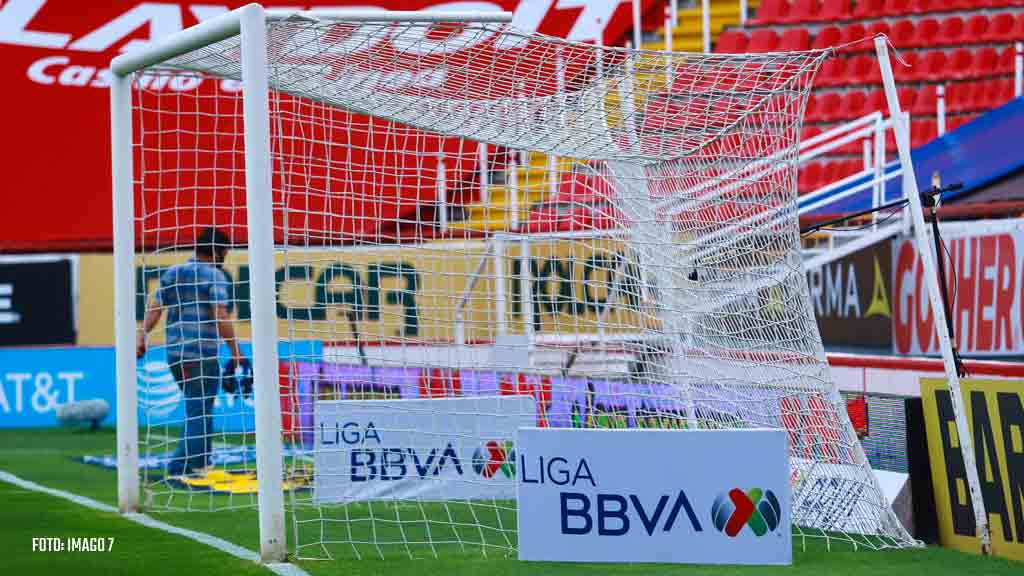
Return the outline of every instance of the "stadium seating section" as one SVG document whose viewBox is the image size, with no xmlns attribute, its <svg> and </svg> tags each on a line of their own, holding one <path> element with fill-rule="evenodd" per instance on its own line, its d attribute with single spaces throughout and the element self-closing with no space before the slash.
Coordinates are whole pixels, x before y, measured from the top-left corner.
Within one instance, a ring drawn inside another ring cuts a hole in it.
<svg viewBox="0 0 1024 576">
<path fill-rule="evenodd" d="M 924 144 L 938 136 L 937 110 L 940 86 L 944 91 L 946 130 L 951 130 L 1014 98 L 1013 75 L 1016 52 L 1014 43 L 1024 41 L 1024 0 L 762 0 L 754 18 L 744 27 L 731 27 L 722 32 L 714 46 L 717 53 L 735 53 L 837 48 L 837 56 L 826 62 L 815 79 L 815 90 L 808 101 L 804 139 L 877 110 L 884 110 L 886 105 L 872 43 L 864 40 L 878 34 L 887 34 L 894 48 L 894 72 L 903 108 L 912 114 L 911 138 L 913 147 Z M 840 148 L 837 155 L 801 169 L 798 187 L 803 194 L 861 169 L 861 143 L 856 142 Z M 889 138 L 890 153 L 895 143 Z"/>
<path fill-rule="evenodd" d="M 871 37 L 885 33 L 893 44 L 893 67 L 902 106 L 912 115 L 911 142 L 916 148 L 938 136 L 937 114 L 940 91 L 944 90 L 945 130 L 951 130 L 1014 98 L 1015 42 L 1024 42 L 1024 0 L 759 0 L 748 2 L 754 16 L 742 27 L 736 0 L 711 0 L 710 23 L 716 53 L 766 52 L 837 48 L 836 56 L 825 62 L 815 79 L 815 88 L 807 103 L 804 139 L 887 107 Z M 608 203 L 583 166 L 561 158 L 562 180 L 552 187 L 546 170 L 547 160 L 539 155 L 519 171 L 518 220 L 533 231 L 596 226 L 609 222 Z M 863 143 L 855 140 L 821 159 L 802 166 L 798 180 L 799 192 L 806 193 L 864 170 Z M 455 230 L 488 231 L 509 229 L 510 216 L 508 186 L 491 186 L 489 203 L 466 206 L 467 220 L 453 224 Z M 700 11 L 692 9 L 681 10 L 671 43 L 676 51 L 701 51 Z M 648 130 L 672 130 L 672 114 L 654 113 L 642 120 Z M 650 110 L 673 105 L 671 86 L 643 105 Z M 885 140 L 890 159 L 895 152 L 895 143 L 891 132 Z M 663 50 L 664 38 L 645 44 L 645 48 Z"/>
</svg>

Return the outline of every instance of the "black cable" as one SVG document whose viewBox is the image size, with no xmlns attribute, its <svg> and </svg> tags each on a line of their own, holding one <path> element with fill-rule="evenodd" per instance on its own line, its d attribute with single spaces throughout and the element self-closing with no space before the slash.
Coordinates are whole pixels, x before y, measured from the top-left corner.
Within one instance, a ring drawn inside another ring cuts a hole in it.
<svg viewBox="0 0 1024 576">
<path fill-rule="evenodd" d="M 901 204 L 883 207 L 876 211 L 880 211 L 889 208 L 894 209 L 879 221 L 862 225 L 857 227 L 841 228 L 834 228 L 826 224 L 820 225 L 816 225 L 805 232 L 801 231 L 801 237 L 805 237 L 819 231 L 844 231 L 849 232 L 863 230 L 884 224 L 891 220 L 900 213 L 900 210 L 906 205 L 907 201 L 903 200 Z"/>
<path fill-rule="evenodd" d="M 922 194 L 922 204 L 930 209 L 931 223 L 935 253 L 937 262 L 939 286 L 945 312 L 947 333 L 949 337 L 955 368 L 959 377 L 964 378 L 966 374 L 962 359 L 959 354 L 954 328 L 953 311 L 950 307 L 950 299 L 948 293 L 948 285 L 946 280 L 944 252 L 944 243 L 941 236 L 937 212 L 937 200 L 934 194 Z M 953 265 L 951 257 L 949 265 Z"/>
</svg>

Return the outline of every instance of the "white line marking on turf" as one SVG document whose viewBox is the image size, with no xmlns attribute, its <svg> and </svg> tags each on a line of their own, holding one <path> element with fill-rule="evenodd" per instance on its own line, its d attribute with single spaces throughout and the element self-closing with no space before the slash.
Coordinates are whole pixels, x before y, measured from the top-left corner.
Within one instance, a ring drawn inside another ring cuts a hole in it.
<svg viewBox="0 0 1024 576">
<path fill-rule="evenodd" d="M 259 562 L 259 557 L 257 553 L 212 535 L 174 526 L 140 513 L 132 513 L 121 516 L 141 525 L 185 537 L 244 560 Z M 69 492 L 44 486 L 21 478 L 0 469 L 0 481 L 15 485 L 25 489 L 44 493 L 67 500 L 82 506 L 104 512 L 119 513 L 116 507 L 82 496 Z M 279 576 L 310 576 L 300 566 L 287 563 L 269 563 L 263 565 Z"/>
</svg>

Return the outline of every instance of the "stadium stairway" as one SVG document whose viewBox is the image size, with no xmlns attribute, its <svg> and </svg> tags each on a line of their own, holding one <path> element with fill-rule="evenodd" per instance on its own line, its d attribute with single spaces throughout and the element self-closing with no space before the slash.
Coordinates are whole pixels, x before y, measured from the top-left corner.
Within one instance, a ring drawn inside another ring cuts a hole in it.
<svg viewBox="0 0 1024 576">
<path fill-rule="evenodd" d="M 673 51 L 682 52 L 702 52 L 702 17 L 699 1 L 695 8 L 680 9 L 673 31 L 672 45 Z M 722 31 L 728 27 L 740 25 L 741 21 L 739 3 L 735 0 L 710 0 L 710 13 L 711 39 L 713 46 Z M 643 48 L 653 50 L 665 50 L 665 27 L 660 27 L 659 31 L 660 37 L 659 41 L 645 42 Z M 761 3 L 757 0 L 753 0 L 747 3 L 750 9 L 756 9 Z"/>
<path fill-rule="evenodd" d="M 448 229 L 453 232 L 490 232 L 511 231 L 528 222 L 531 207 L 542 202 L 548 197 L 551 187 L 548 164 L 548 157 L 539 153 L 531 153 L 528 165 L 516 167 L 516 198 L 512 197 L 511 179 L 507 174 L 503 182 L 488 185 L 488 193 L 482 196 L 487 202 L 478 201 L 463 205 L 463 219 L 449 222 Z M 573 161 L 569 159 L 558 159 L 557 173 L 564 173 L 571 170 Z"/>
</svg>

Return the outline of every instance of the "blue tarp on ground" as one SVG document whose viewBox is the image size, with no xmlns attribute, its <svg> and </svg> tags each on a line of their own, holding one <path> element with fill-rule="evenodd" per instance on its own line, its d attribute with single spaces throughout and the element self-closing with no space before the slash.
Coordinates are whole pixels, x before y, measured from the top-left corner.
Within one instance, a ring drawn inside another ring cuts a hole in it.
<svg viewBox="0 0 1024 576">
<path fill-rule="evenodd" d="M 962 183 L 964 188 L 955 193 L 947 194 L 946 199 L 954 198 L 976 190 L 1024 167 L 1024 98 L 1018 98 L 912 151 L 912 157 L 919 189 L 924 190 L 930 187 L 933 173 L 939 172 L 943 184 Z M 808 213 L 815 215 L 839 213 L 869 208 L 871 201 L 870 187 L 859 194 Z M 892 200 L 902 196 L 901 183 L 897 177 L 887 184 L 885 200 Z M 868 180 L 864 177 L 836 190 L 835 195 Z M 892 162 L 886 168 L 887 172 L 896 169 L 898 163 Z"/>
</svg>

